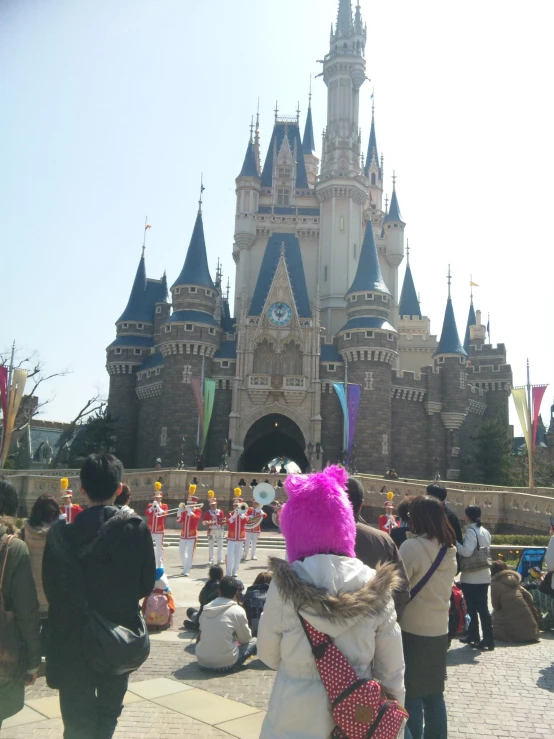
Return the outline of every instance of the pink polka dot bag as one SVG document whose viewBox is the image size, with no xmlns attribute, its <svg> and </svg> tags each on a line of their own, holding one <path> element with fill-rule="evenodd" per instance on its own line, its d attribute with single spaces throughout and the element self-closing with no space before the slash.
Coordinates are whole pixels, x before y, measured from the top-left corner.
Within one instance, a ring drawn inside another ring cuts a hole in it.
<svg viewBox="0 0 554 739">
<path fill-rule="evenodd" d="M 387 698 L 379 681 L 371 679 L 360 679 L 342 652 L 338 649 L 329 636 L 315 629 L 298 614 L 312 650 L 320 676 L 331 703 L 332 713 L 336 726 L 332 734 L 332 739 L 396 739 L 401 736 L 409 715 L 398 702 Z"/>
</svg>

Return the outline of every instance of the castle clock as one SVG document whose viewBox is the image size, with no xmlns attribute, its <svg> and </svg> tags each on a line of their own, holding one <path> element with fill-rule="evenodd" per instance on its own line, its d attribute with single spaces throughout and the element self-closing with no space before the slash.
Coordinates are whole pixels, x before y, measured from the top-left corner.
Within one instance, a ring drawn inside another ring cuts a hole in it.
<svg viewBox="0 0 554 739">
<path fill-rule="evenodd" d="M 286 303 L 282 302 L 278 302 L 271 305 L 268 311 L 268 316 L 269 320 L 273 325 L 281 327 L 289 324 L 292 317 L 292 308 Z"/>
</svg>

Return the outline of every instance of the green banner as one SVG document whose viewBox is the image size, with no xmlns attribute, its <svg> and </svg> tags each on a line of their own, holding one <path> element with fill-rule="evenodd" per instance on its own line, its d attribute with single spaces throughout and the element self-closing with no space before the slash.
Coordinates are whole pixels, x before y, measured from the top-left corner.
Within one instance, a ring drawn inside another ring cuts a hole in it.
<svg viewBox="0 0 554 739">
<path fill-rule="evenodd" d="M 204 384 L 204 415 L 203 436 L 201 448 L 201 454 L 203 453 L 209 430 L 213 409 L 215 397 L 216 381 L 212 379 L 205 379 Z"/>
</svg>

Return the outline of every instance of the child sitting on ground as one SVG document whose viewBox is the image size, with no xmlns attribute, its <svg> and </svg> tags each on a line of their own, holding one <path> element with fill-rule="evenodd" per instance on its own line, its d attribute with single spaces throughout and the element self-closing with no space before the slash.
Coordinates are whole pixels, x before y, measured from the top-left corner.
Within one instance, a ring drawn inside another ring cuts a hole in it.
<svg viewBox="0 0 554 739">
<path fill-rule="evenodd" d="M 154 589 L 151 594 L 144 599 L 142 606 L 142 611 L 148 630 L 159 631 L 167 629 L 172 625 L 173 614 L 176 608 L 163 567 L 156 568 L 156 580 Z"/>
<path fill-rule="evenodd" d="M 252 638 L 245 611 L 237 602 L 239 588 L 235 577 L 223 577 L 219 586 L 219 596 L 204 607 L 199 619 L 200 632 L 196 646 L 196 654 L 199 666 L 208 669 L 220 672 L 229 672 L 240 666 L 252 655 L 256 653 L 256 639 Z"/>
</svg>

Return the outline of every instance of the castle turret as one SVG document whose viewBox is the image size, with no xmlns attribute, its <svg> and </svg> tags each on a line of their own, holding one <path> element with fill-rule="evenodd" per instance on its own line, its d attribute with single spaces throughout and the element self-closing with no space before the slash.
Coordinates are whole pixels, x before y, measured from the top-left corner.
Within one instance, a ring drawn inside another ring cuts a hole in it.
<svg viewBox="0 0 554 739">
<path fill-rule="evenodd" d="M 366 229 L 355 278 L 346 296 L 348 320 L 338 333 L 338 350 L 345 363 L 345 375 L 350 383 L 361 385 L 361 396 L 355 444 L 355 463 L 360 472 L 380 473 L 391 465 L 391 404 L 392 366 L 397 362 L 397 332 L 389 322 L 391 307 L 391 295 L 385 283 L 380 269 L 373 228 L 370 222 Z"/>
<path fill-rule="evenodd" d="M 388 212 L 385 216 L 383 226 L 385 234 L 386 256 L 386 264 L 390 266 L 386 271 L 385 279 L 390 290 L 393 296 L 393 309 L 392 322 L 397 326 L 398 306 L 398 268 L 404 257 L 404 235 L 405 223 L 402 221 L 395 184 L 396 178 L 393 173 L 393 191 Z"/>
<path fill-rule="evenodd" d="M 374 105 L 372 105 L 372 114 L 370 134 L 364 172 L 369 184 L 369 202 L 370 208 L 378 211 L 382 211 L 383 199 L 383 176 L 378 153 L 376 135 L 374 115 Z"/>
<path fill-rule="evenodd" d="M 460 431 L 467 414 L 467 374 L 466 363 L 467 355 L 461 343 L 456 324 L 450 290 L 451 277 L 449 271 L 448 284 L 448 296 L 440 342 L 434 354 L 435 365 L 440 369 L 442 401 L 440 416 L 443 425 L 448 432 L 446 436 L 446 447 L 445 454 L 447 479 L 458 479 L 460 471 Z"/>
<path fill-rule="evenodd" d="M 203 402 L 205 380 L 212 377 L 212 360 L 221 342 L 222 328 L 214 316 L 218 294 L 209 270 L 200 201 L 198 213 L 182 271 L 172 287 L 173 311 L 162 327 L 160 342 L 160 351 L 164 358 L 164 392 L 161 402 L 161 420 L 163 448 L 159 450 L 159 456 L 173 466 L 182 461 L 189 467 L 194 465 L 202 445 L 202 435 L 198 420 L 199 416 L 198 408 Z"/>
<path fill-rule="evenodd" d="M 308 183 L 311 188 L 315 187 L 318 175 L 319 161 L 318 157 L 316 156 L 315 141 L 313 126 L 311 102 L 311 93 L 310 91 L 309 104 L 302 144 L 302 148 L 307 175 Z"/>
<path fill-rule="evenodd" d="M 469 310 L 464 341 L 464 348 L 465 352 L 469 355 L 470 343 L 471 337 L 470 335 L 471 331 L 471 327 L 476 326 L 476 315 L 474 306 L 473 301 L 473 295 L 471 295 L 470 305 Z"/>
</svg>

